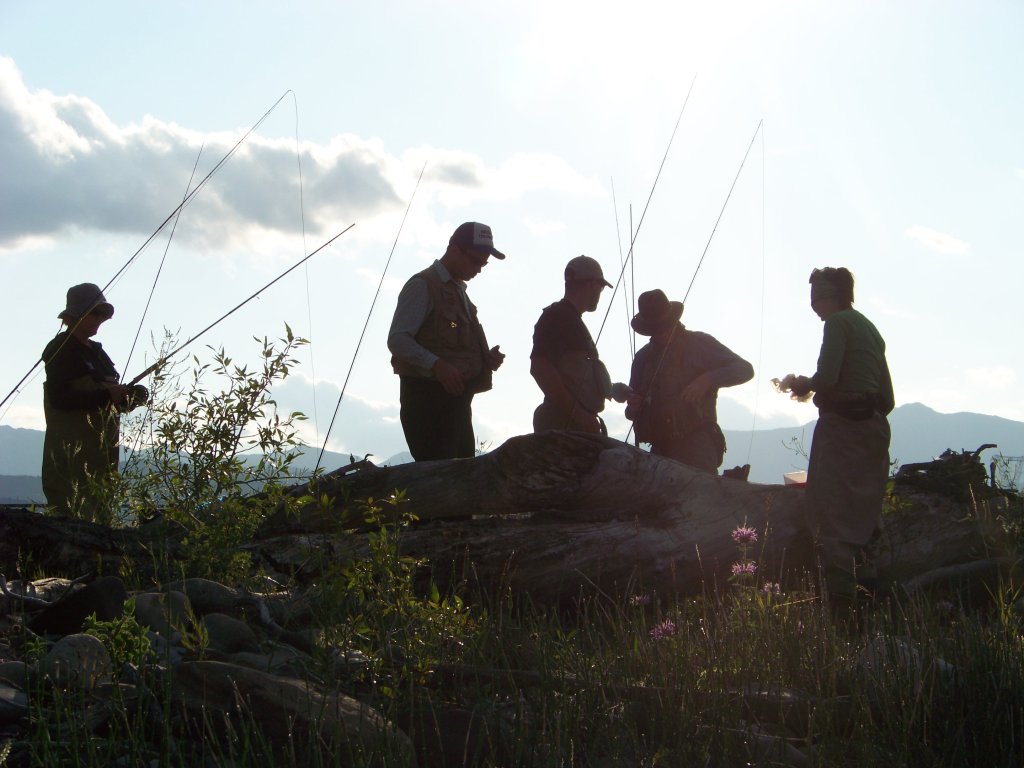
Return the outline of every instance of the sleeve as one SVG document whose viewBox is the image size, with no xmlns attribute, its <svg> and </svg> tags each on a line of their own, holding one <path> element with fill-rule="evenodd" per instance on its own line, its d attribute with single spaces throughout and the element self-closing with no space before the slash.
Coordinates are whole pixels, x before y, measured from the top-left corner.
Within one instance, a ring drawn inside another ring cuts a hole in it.
<svg viewBox="0 0 1024 768">
<path fill-rule="evenodd" d="M 408 280 L 400 293 L 387 340 L 387 347 L 396 358 L 429 371 L 439 358 L 416 341 L 415 336 L 419 331 L 431 308 L 431 303 L 428 289 L 424 280 L 417 275 Z"/>
<path fill-rule="evenodd" d="M 749 362 L 742 358 L 709 334 L 698 335 L 700 355 L 700 367 L 710 375 L 712 383 L 715 389 L 739 385 L 751 380 L 754 375 L 753 367 Z"/>
<path fill-rule="evenodd" d="M 816 392 L 827 392 L 833 390 L 838 383 L 847 346 L 847 335 L 846 330 L 839 319 L 833 316 L 824 322 L 823 340 L 819 355 L 816 372 L 810 379 L 810 389 Z"/>
<path fill-rule="evenodd" d="M 531 359 L 539 357 L 544 358 L 554 363 L 560 356 L 564 344 L 559 343 L 560 339 L 557 318 L 553 310 L 549 308 L 543 311 L 534 328 L 533 341 L 533 347 L 530 355 Z"/>
</svg>

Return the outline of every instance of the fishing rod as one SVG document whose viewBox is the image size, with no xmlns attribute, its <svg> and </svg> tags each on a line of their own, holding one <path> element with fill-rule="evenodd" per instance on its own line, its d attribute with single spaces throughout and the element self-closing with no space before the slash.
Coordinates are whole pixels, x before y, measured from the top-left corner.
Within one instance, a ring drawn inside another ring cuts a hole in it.
<svg viewBox="0 0 1024 768">
<path fill-rule="evenodd" d="M 371 304 L 360 335 L 336 405 L 313 472 L 314 477 L 320 467 L 326 448 L 329 436 L 346 390 L 351 375 L 382 286 L 406 220 L 426 167 L 426 161 L 421 169 L 415 186 L 406 208 Z"/>
<path fill-rule="evenodd" d="M 306 256 L 216 320 L 183 343 L 158 359 L 155 363 L 147 368 L 129 382 L 127 386 L 134 386 L 166 363 L 170 358 L 195 341 L 221 322 L 294 270 L 305 263 L 311 258 L 336 240 L 355 226 L 354 222 L 332 237 L 315 250 Z"/>
<path fill-rule="evenodd" d="M 762 127 L 763 118 L 757 126 L 729 190 L 701 256 L 682 301 L 684 305 L 708 252 L 711 243 L 731 197 L 753 145 Z M 672 341 L 678 328 L 678 324 L 673 327 L 668 340 L 661 352 L 656 367 L 648 384 L 649 388 L 656 379 L 664 363 Z M 631 424 L 624 441 L 628 441 L 629 437 L 633 430 L 633 424 Z M 650 395 L 649 391 L 643 404 L 647 406 Z"/>
<path fill-rule="evenodd" d="M 635 231 L 631 232 L 630 245 L 626 258 L 623 263 L 613 290 L 612 299 L 601 323 L 595 343 L 599 340 L 611 310 L 611 306 L 619 286 L 622 282 L 627 265 L 631 263 L 633 255 L 635 242 L 643 223 L 649 206 L 675 137 L 682 118 L 685 111 L 697 77 L 696 72 L 691 83 L 667 145 L 639 221 Z"/>
<path fill-rule="evenodd" d="M 653 182 L 639 222 L 635 231 L 631 228 L 629 249 L 626 257 L 622 262 L 619 274 L 613 289 L 611 299 L 594 342 L 595 347 L 600 338 L 612 308 L 620 284 L 622 283 L 627 265 L 632 263 L 635 242 L 656 188 L 673 142 L 685 111 L 697 77 L 695 73 L 674 126 L 657 172 Z M 592 374 L 589 367 L 585 375 L 584 385 Z M 572 410 L 570 412 L 570 422 L 578 403 L 574 401 Z"/>
<path fill-rule="evenodd" d="M 293 91 L 289 89 L 282 94 L 274 103 L 250 128 L 220 160 L 210 171 L 153 232 L 103 287 L 100 293 L 104 293 L 109 289 L 156 237 L 178 214 L 182 209 L 188 205 L 205 185 L 235 153 L 248 138 L 269 116 L 286 96 Z M 29 370 L 0 402 L 0 409 L 17 393 L 43 360 L 39 359 L 35 361 Z M 55 356 L 63 348 L 63 344 L 54 352 Z M 80 317 L 76 324 L 81 321 Z"/>
</svg>

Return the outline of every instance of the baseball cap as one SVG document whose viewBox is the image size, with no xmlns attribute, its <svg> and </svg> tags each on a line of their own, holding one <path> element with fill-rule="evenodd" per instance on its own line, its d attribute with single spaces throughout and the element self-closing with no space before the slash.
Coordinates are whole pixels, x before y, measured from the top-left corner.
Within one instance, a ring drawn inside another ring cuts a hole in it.
<svg viewBox="0 0 1024 768">
<path fill-rule="evenodd" d="M 585 255 L 581 255 L 570 260 L 566 266 L 565 271 L 565 279 L 584 280 L 598 280 L 608 287 L 613 287 L 604 277 L 602 269 L 599 263 L 594 259 Z"/>
<path fill-rule="evenodd" d="M 478 222 L 465 222 L 456 229 L 449 241 L 449 245 L 455 245 L 469 247 L 488 254 L 498 259 L 504 259 L 505 255 L 494 247 L 491 227 Z"/>
</svg>

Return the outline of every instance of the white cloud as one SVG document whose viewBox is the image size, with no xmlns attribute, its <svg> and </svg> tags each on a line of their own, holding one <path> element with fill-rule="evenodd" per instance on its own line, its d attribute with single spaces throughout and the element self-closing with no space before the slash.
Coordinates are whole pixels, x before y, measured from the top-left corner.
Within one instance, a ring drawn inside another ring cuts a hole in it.
<svg viewBox="0 0 1024 768">
<path fill-rule="evenodd" d="M 964 374 L 965 379 L 972 387 L 989 391 L 1008 391 L 1015 385 L 1016 375 L 1014 370 L 1006 366 L 967 369 Z"/>
<path fill-rule="evenodd" d="M 945 233 L 940 232 L 921 225 L 915 225 L 908 228 L 904 233 L 909 237 L 917 241 L 929 249 L 945 255 L 966 255 L 970 249 L 970 244 Z"/>
</svg>

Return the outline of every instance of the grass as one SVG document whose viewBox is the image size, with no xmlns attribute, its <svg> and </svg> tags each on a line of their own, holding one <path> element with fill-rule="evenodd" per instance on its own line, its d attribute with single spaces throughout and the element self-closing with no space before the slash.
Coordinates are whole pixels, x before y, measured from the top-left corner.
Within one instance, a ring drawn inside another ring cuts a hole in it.
<svg viewBox="0 0 1024 768">
<path fill-rule="evenodd" d="M 523 599 L 479 595 L 469 604 L 411 592 L 411 567 L 403 571 L 394 561 L 369 575 L 346 573 L 350 589 L 364 578 L 395 581 L 385 590 L 390 609 L 373 613 L 373 595 L 351 596 L 345 615 L 335 613 L 336 642 L 365 653 L 369 663 L 354 672 L 323 678 L 327 685 L 375 706 L 395 723 L 418 732 L 421 765 L 453 764 L 452 750 L 468 764 L 490 766 L 816 765 L 821 766 L 1017 766 L 1024 763 L 1024 653 L 1019 616 L 1006 602 L 975 614 L 945 600 L 892 600 L 871 610 L 860 629 L 837 623 L 808 590 L 763 590 L 758 582 L 733 583 L 728 592 L 675 601 L 633 595 L 585 597 L 570 611 L 555 611 Z M 255 719 L 210 712 L 205 722 L 185 728 L 155 667 L 142 666 L 136 678 L 91 694 L 55 690 L 38 680 L 30 693 L 33 726 L 30 745 L 16 744 L 7 759 L 34 766 L 164 765 L 168 766 L 391 765 L 399 752 L 326 750 L 306 733 L 272 749 Z M 359 631 L 341 628 L 358 615 Z"/>
</svg>

